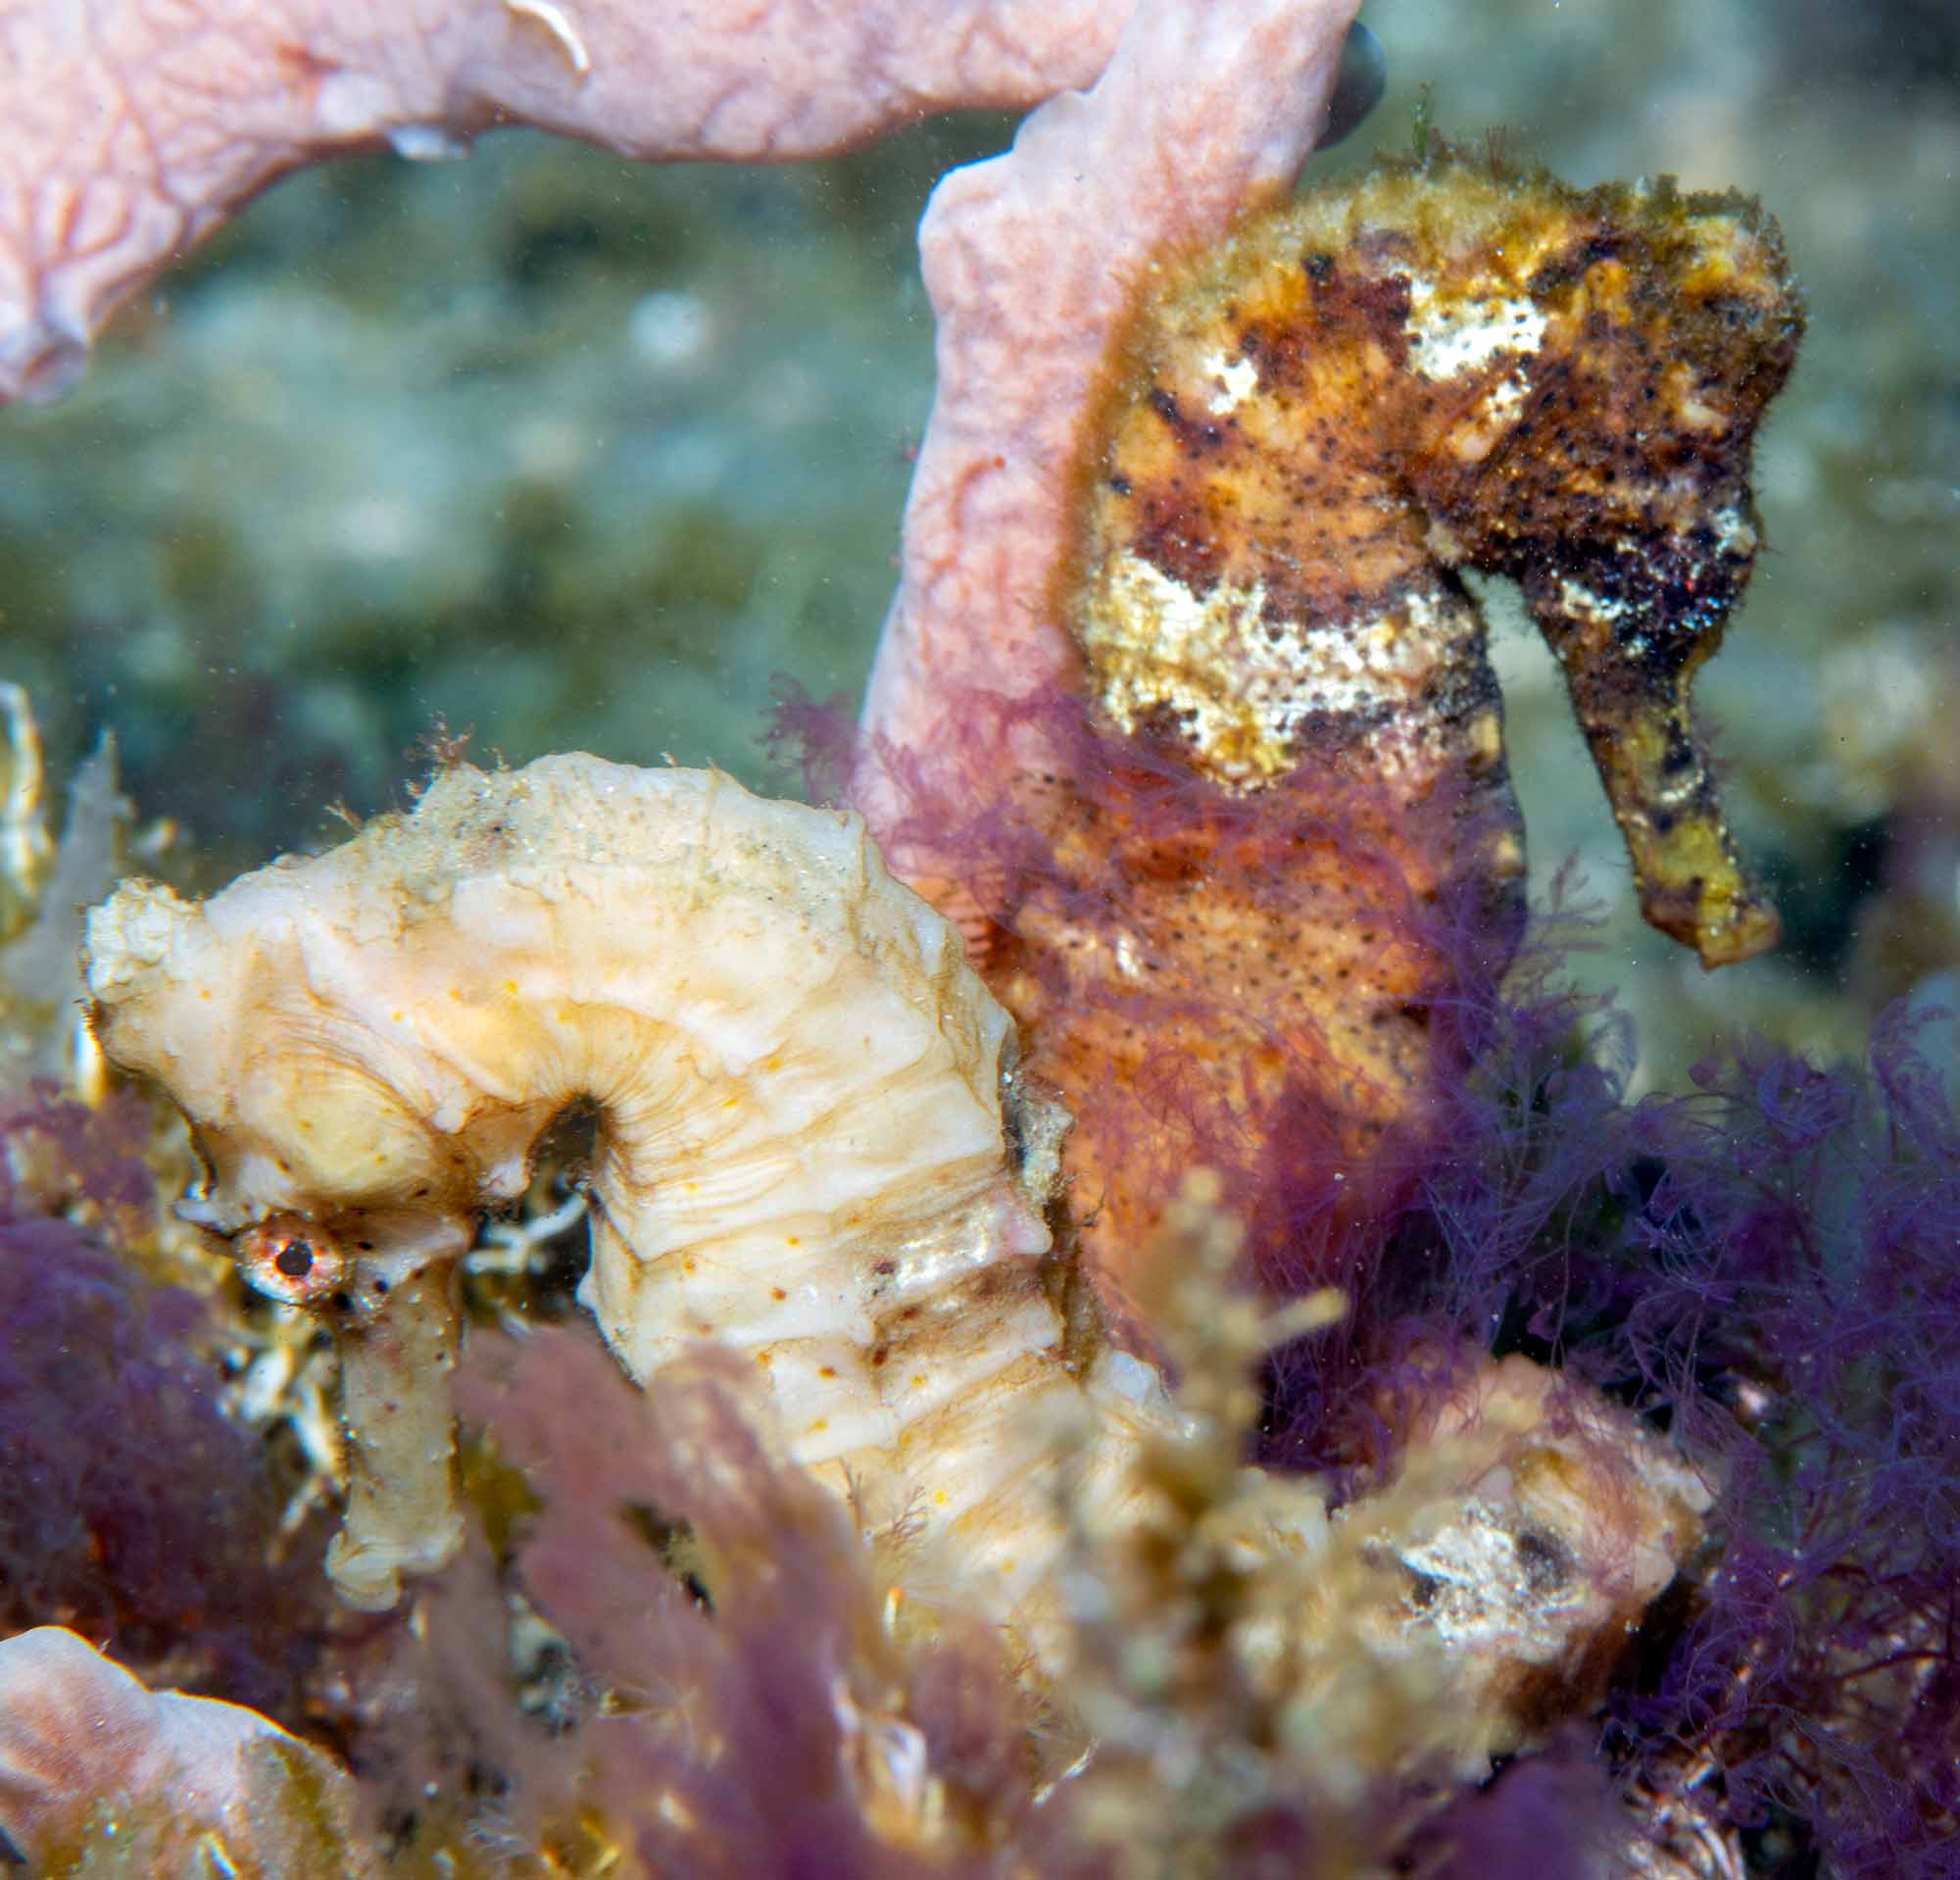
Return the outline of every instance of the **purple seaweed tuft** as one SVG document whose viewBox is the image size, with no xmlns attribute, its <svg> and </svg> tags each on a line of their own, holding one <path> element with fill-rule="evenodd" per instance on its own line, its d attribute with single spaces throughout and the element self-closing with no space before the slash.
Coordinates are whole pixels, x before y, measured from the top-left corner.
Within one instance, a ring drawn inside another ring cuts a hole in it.
<svg viewBox="0 0 1960 1880">
<path fill-rule="evenodd" d="M 216 1365 L 194 1347 L 206 1309 L 190 1292 L 148 1283 L 117 1247 L 119 1222 L 153 1206 L 148 1175 L 136 1151 L 147 1113 L 118 1102 L 94 1111 L 36 1092 L 10 1098 L 0 1122 L 0 1627 L 63 1624 L 81 1630 L 136 1668 L 170 1663 L 172 1681 L 277 1711 L 290 1707 L 309 1646 L 316 1572 L 313 1562 L 269 1563 L 278 1518 L 259 1440 L 221 1414 Z M 37 1211 L 53 1200 L 73 1207 L 85 1224 Z"/>
<path fill-rule="evenodd" d="M 1933 1017 L 1895 1008 L 1876 1028 L 1865 1067 L 1825 1068 L 1754 1041 L 1700 1065 L 1689 1096 L 1624 1103 L 1625 1035 L 1610 1011 L 1556 989 L 1542 946 L 1519 974 L 1459 1014 L 1476 1065 L 1453 1096 L 1453 1126 L 1387 1235 L 1372 1288 L 1342 1334 L 1275 1361 L 1269 1458 L 1365 1480 L 1410 1424 L 1409 1409 L 1449 1388 L 1478 1352 L 1521 1350 L 1605 1390 L 1691 1446 L 1724 1481 L 1707 1562 L 1651 1622 L 1640 1672 L 1618 1696 L 1611 1741 L 1623 1774 L 1663 1795 L 1687 1768 L 1715 1769 L 1722 1812 L 1762 1844 L 1765 1873 L 1820 1855 L 1832 1876 L 1960 1876 L 1960 1129 L 1951 1095 L 1918 1041 Z"/>
<path fill-rule="evenodd" d="M 1613 1871 L 1612 1851 L 1628 1841 L 1629 1824 L 1605 1773 L 1584 1744 L 1563 1740 L 1543 1753 L 1509 1763 L 1488 1782 L 1455 1798 L 1420 1831 L 1411 1867 L 1429 1880 L 1493 1880 L 1493 1876 L 1531 1875 L 1549 1880 L 1576 1880 Z"/>
<path fill-rule="evenodd" d="M 538 1329 L 519 1342 L 479 1335 L 459 1378 L 459 1403 L 530 1476 L 541 1501 L 515 1555 L 520 1586 L 614 1700 L 579 1738 L 594 1766 L 591 1791 L 631 1833 L 647 1870 L 712 1877 L 975 1875 L 995 1871 L 987 1846 L 1027 1831 L 1032 1810 L 1027 1714 L 989 1635 L 953 1617 L 929 1643 L 903 1645 L 888 1627 L 874 1556 L 833 1497 L 777 1458 L 750 1419 L 740 1367 L 713 1352 L 637 1393 L 592 1339 L 564 1329 Z M 956 1848 L 915 1846 L 906 1826 L 920 1782 L 943 1783 Z"/>
<path fill-rule="evenodd" d="M 780 674 L 772 683 L 772 711 L 761 740 L 769 764 L 799 788 L 804 800 L 817 806 L 841 802 L 862 745 L 851 698 L 841 692 L 820 700 L 796 681 Z"/>
</svg>

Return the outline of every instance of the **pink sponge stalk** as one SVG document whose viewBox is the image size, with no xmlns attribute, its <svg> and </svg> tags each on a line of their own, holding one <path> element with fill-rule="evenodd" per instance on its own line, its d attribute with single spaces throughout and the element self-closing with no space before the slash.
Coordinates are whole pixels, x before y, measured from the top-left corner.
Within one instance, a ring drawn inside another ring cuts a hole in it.
<svg viewBox="0 0 1960 1880">
<path fill-rule="evenodd" d="M 390 142 L 406 157 L 458 155 L 481 129 L 522 124 L 577 136 L 643 159 L 783 161 L 832 152 L 931 113 L 958 106 L 1012 108 L 1094 78 L 1127 14 L 1121 0 L 912 0 L 901 5 L 675 5 L 666 0 L 470 0 L 461 5 L 357 9 L 318 0 L 161 8 L 130 0 L 78 10 L 53 0 L 7 7 L 0 111 L 0 398 L 60 390 L 80 369 L 90 338 L 113 310 L 279 174 L 321 159 Z"/>
</svg>

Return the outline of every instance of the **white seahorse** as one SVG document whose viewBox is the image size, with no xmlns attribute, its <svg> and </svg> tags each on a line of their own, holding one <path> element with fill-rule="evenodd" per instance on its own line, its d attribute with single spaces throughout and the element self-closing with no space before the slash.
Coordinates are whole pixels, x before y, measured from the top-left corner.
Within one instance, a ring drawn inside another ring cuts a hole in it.
<svg viewBox="0 0 1960 1880">
<path fill-rule="evenodd" d="M 956 933 L 889 873 L 857 817 L 758 798 L 717 772 L 633 769 L 575 754 L 494 774 L 460 766 L 435 779 L 411 816 L 382 817 L 325 856 L 276 862 L 195 907 L 154 882 L 127 882 L 88 918 L 87 963 L 97 1035 L 111 1061 L 156 1078 L 186 1113 L 209 1176 L 184 1212 L 234 1240 L 248 1280 L 324 1316 L 340 1343 L 351 1499 L 328 1567 L 344 1598 L 367 1608 L 394 1604 L 401 1573 L 436 1570 L 458 1545 L 447 1380 L 458 1337 L 455 1271 L 483 1215 L 523 1194 L 536 1141 L 570 1104 L 597 1112 L 586 1301 L 627 1370 L 644 1381 L 701 1337 L 746 1352 L 764 1374 L 792 1458 L 854 1498 L 866 1525 L 907 1523 L 909 1572 L 923 1590 L 959 1586 L 1036 1639 L 1064 1548 L 1051 1428 L 1038 1411 L 1090 1402 L 1095 1439 L 1069 1465 L 1093 1495 L 1122 1498 L 1138 1431 L 1172 1416 L 1154 1373 L 1112 1348 L 1070 1354 L 1049 1286 L 1046 1206 L 1065 1117 L 1019 1088 L 1009 1020 L 966 965 Z"/>
</svg>

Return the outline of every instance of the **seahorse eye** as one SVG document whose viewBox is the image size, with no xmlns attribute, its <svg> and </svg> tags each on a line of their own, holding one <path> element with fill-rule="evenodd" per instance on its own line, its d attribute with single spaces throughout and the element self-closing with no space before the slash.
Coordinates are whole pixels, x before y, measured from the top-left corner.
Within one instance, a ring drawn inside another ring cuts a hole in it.
<svg viewBox="0 0 1960 1880">
<path fill-rule="evenodd" d="M 262 1294 L 289 1305 L 312 1305 L 330 1295 L 344 1284 L 347 1259 L 330 1237 L 322 1234 L 315 1225 L 287 1216 L 276 1216 L 248 1231 L 236 1244 L 240 1270 L 247 1283 Z"/>
</svg>

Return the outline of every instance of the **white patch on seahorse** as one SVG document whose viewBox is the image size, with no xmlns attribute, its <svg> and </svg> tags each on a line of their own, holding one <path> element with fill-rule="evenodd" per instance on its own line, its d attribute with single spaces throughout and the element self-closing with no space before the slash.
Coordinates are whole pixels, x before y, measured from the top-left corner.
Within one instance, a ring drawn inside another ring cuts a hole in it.
<svg viewBox="0 0 1960 1880">
<path fill-rule="evenodd" d="M 1228 416 L 1256 391 L 1258 386 L 1258 370 L 1251 361 L 1244 359 L 1231 360 L 1221 351 L 1215 350 L 1201 362 L 1202 370 L 1215 387 L 1208 401 L 1209 412 L 1214 416 Z"/>
<path fill-rule="evenodd" d="M 1440 591 L 1405 590 L 1373 616 L 1309 621 L 1268 614 L 1265 584 L 1219 581 L 1200 594 L 1131 550 L 1113 554 L 1079 632 L 1095 671 L 1102 708 L 1119 729 L 1132 734 L 1151 714 L 1170 713 L 1204 767 L 1219 781 L 1245 788 L 1265 784 L 1298 762 L 1295 740 L 1301 727 L 1318 715 L 1383 714 L 1384 730 L 1368 731 L 1384 764 L 1398 764 L 1414 731 L 1410 711 L 1431 674 L 1466 627 L 1462 606 Z"/>
<path fill-rule="evenodd" d="M 1755 554 L 1760 544 L 1759 532 L 1739 506 L 1731 505 L 1716 514 L 1712 520 L 1716 536 L 1716 549 L 1723 555 L 1735 558 L 1749 558 Z"/>
<path fill-rule="evenodd" d="M 1603 596 L 1569 577 L 1562 576 L 1560 582 L 1560 606 L 1566 615 L 1608 626 L 1623 618 L 1628 613 L 1627 603 Z"/>
<path fill-rule="evenodd" d="M 1409 364 L 1420 375 L 1439 382 L 1481 369 L 1502 354 L 1534 355 L 1543 343 L 1547 324 L 1546 318 L 1529 298 L 1494 295 L 1481 297 L 1440 292 L 1434 282 L 1420 275 L 1407 275 L 1411 307 L 1404 326 L 1409 338 Z"/>
</svg>

